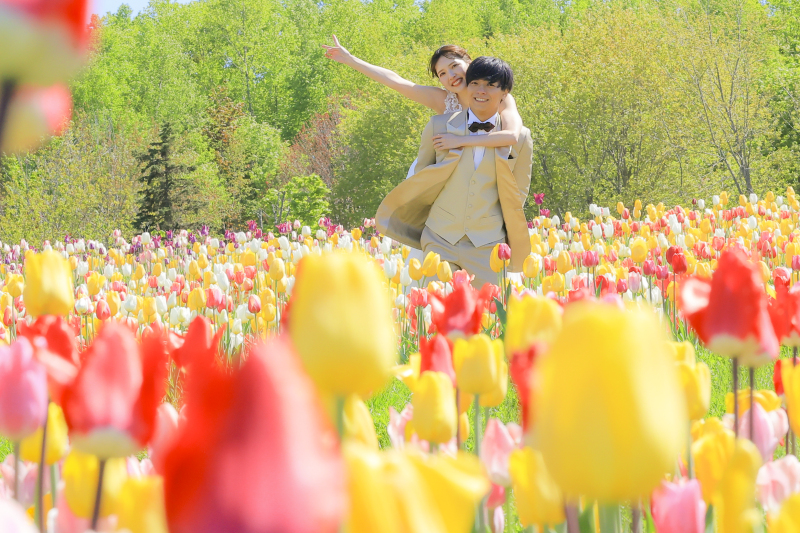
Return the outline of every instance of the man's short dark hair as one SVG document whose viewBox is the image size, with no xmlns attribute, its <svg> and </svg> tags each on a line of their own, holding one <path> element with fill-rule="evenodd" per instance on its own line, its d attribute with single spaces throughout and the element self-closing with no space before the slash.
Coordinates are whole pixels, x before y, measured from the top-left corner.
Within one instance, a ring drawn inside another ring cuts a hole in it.
<svg viewBox="0 0 800 533">
<path fill-rule="evenodd" d="M 469 66 L 466 73 L 466 81 L 467 85 L 476 80 L 485 80 L 491 84 L 495 84 L 505 91 L 511 92 L 514 82 L 512 69 L 506 62 L 498 58 L 489 56 L 482 56 L 475 59 Z"/>
</svg>

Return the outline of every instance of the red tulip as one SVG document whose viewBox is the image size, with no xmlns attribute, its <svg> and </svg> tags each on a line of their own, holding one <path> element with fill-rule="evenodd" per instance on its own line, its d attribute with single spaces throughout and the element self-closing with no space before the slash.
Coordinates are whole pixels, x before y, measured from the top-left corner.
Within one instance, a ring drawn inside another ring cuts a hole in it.
<svg viewBox="0 0 800 533">
<path fill-rule="evenodd" d="M 122 457 L 135 453 L 147 444 L 154 430 L 156 410 L 166 391 L 166 339 L 159 330 L 144 336 L 140 348 L 132 331 L 117 322 L 108 322 L 101 329 L 97 337 L 87 351 L 84 362 L 74 382 L 65 389 L 62 404 L 72 443 L 79 450 L 96 455 L 101 458 Z"/>
<path fill-rule="evenodd" d="M 776 394 L 780 395 L 784 395 L 784 389 L 782 381 L 782 368 L 783 360 L 778 358 L 775 363 L 773 373 L 773 383 Z"/>
<path fill-rule="evenodd" d="M 768 311 L 776 336 L 782 345 L 795 347 L 800 346 L 800 286 L 788 288 L 789 281 L 779 276 L 775 278 L 776 299 L 769 299 Z M 777 268 L 774 273 L 779 272 Z"/>
<path fill-rule="evenodd" d="M 597 251 L 590 250 L 584 252 L 582 262 L 584 267 L 593 267 L 598 265 L 599 261 L 599 255 Z"/>
<path fill-rule="evenodd" d="M 34 356 L 34 352 L 28 339 L 23 337 L 9 346 L 0 346 L 0 433 L 13 441 L 18 441 L 32 434 L 43 424 L 48 403 L 46 372 L 44 366 L 39 363 Z"/>
<path fill-rule="evenodd" d="M 191 322 L 183 339 L 183 343 L 172 351 L 171 355 L 176 365 L 180 368 L 190 368 L 193 363 L 200 360 L 202 365 L 209 365 L 214 361 L 221 336 L 224 330 L 221 327 L 215 335 L 212 334 L 211 324 L 206 317 L 198 316 Z"/>
<path fill-rule="evenodd" d="M 656 266 L 653 260 L 649 259 L 644 261 L 642 269 L 643 274 L 647 276 L 652 276 L 656 274 Z"/>
<path fill-rule="evenodd" d="M 700 339 L 709 349 L 729 357 L 739 357 L 746 366 L 755 366 L 767 363 L 777 356 L 779 346 L 767 309 L 767 301 L 758 269 L 747 260 L 743 252 L 737 249 L 730 249 L 722 255 L 711 281 L 693 277 L 685 281 L 680 290 L 680 308 Z"/>
<path fill-rule="evenodd" d="M 541 349 L 540 345 L 536 344 L 524 351 L 516 352 L 513 354 L 509 363 L 509 375 L 518 392 L 521 409 L 521 423 L 524 431 L 527 432 L 529 425 L 532 421 L 529 419 L 531 410 L 530 402 L 533 383 L 533 370 L 536 357 Z"/>
<path fill-rule="evenodd" d="M 793 255 L 792 258 L 792 270 L 796 271 L 800 269 L 800 255 Z"/>
<path fill-rule="evenodd" d="M 423 336 L 420 340 L 420 375 L 426 371 L 439 371 L 449 376 L 455 387 L 456 383 L 456 377 L 453 364 L 452 353 L 452 348 L 447 338 L 443 335 L 434 335 L 429 341 Z"/>
<path fill-rule="evenodd" d="M 687 271 L 688 267 L 687 259 L 682 250 L 679 250 L 673 254 L 672 259 L 669 261 L 672 267 L 675 274 L 682 274 Z M 669 250 L 668 253 L 669 256 Z"/>
<path fill-rule="evenodd" d="M 268 344 L 255 347 L 241 369 L 232 373 L 224 372 L 213 365 L 199 365 L 187 380 L 186 401 L 186 422 L 179 427 L 175 445 L 166 457 L 164 465 L 165 500 L 169 529 L 173 533 L 258 533 L 266 531 L 304 533 L 337 532 L 345 505 L 345 473 L 334 435 L 323 414 L 312 383 L 303 371 L 287 340 L 279 339 Z"/>
<path fill-rule="evenodd" d="M 248 299 L 248 311 L 253 314 L 258 314 L 261 310 L 261 301 L 259 296 L 255 295 L 251 295 Z"/>
<path fill-rule="evenodd" d="M 453 291 L 442 300 L 437 297 L 431 297 L 432 309 L 432 324 L 438 332 L 443 335 L 453 337 L 463 336 L 467 337 L 480 332 L 482 310 L 478 305 L 476 291 L 467 283 L 460 283 L 455 285 Z"/>
<path fill-rule="evenodd" d="M 101 299 L 97 301 L 95 312 L 96 316 L 100 320 L 107 320 L 110 316 L 110 308 L 108 304 L 105 300 Z"/>
<path fill-rule="evenodd" d="M 18 334 L 29 339 L 34 348 L 36 358 L 45 368 L 47 372 L 49 394 L 52 401 L 60 405 L 64 388 L 75 380 L 80 364 L 75 332 L 64 318 L 51 315 L 43 315 L 30 325 L 23 322 L 18 330 Z"/>
<path fill-rule="evenodd" d="M 500 243 L 498 246 L 498 259 L 505 261 L 511 259 L 511 251 L 509 245 L 505 243 Z"/>
</svg>

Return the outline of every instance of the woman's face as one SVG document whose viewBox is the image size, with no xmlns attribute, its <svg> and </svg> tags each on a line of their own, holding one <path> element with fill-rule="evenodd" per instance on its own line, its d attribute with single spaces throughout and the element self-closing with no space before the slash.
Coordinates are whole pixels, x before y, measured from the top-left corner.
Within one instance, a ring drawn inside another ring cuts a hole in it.
<svg viewBox="0 0 800 533">
<path fill-rule="evenodd" d="M 445 89 L 454 93 L 458 93 L 466 88 L 465 76 L 468 64 L 464 59 L 455 58 L 441 57 L 436 64 L 436 71 L 440 82 Z"/>
</svg>

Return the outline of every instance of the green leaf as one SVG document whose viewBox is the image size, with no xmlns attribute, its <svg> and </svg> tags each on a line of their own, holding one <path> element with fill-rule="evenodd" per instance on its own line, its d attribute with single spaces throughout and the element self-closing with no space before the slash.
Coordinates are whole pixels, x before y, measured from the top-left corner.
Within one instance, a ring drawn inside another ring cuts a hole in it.
<svg viewBox="0 0 800 533">
<path fill-rule="evenodd" d="M 707 510 L 705 524 L 706 522 L 705 533 L 714 533 L 714 518 L 713 505 L 709 505 Z"/>
<path fill-rule="evenodd" d="M 594 509 L 594 504 L 588 506 L 579 516 L 579 529 L 580 533 L 600 533 L 595 530 Z"/>
</svg>

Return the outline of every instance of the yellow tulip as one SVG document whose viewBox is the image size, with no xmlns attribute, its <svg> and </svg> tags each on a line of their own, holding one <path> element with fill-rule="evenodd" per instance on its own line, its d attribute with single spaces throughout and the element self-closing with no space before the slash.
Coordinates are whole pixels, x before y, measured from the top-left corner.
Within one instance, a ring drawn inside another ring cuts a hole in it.
<svg viewBox="0 0 800 533">
<path fill-rule="evenodd" d="M 347 397 L 344 406 L 343 418 L 345 434 L 349 439 L 360 442 L 372 449 L 377 450 L 379 449 L 378 439 L 375 430 L 375 425 L 368 409 L 366 405 L 360 397 L 356 394 L 352 394 Z"/>
<path fill-rule="evenodd" d="M 502 354 L 502 343 L 499 339 L 494 341 L 484 334 L 473 335 L 469 340 L 460 338 L 456 339 L 453 350 L 454 365 L 459 389 L 470 394 L 487 394 L 493 391 L 500 371 L 497 363 L 498 359 L 495 354 L 498 350 Z"/>
<path fill-rule="evenodd" d="M 91 518 L 94 507 L 99 471 L 99 462 L 96 456 L 87 454 L 72 450 L 64 461 L 62 474 L 65 485 L 64 490 L 64 495 L 71 511 L 80 518 Z M 127 478 L 127 466 L 125 458 L 115 458 L 106 460 L 102 488 L 102 496 L 99 516 L 103 517 L 116 513 L 119 506 L 119 500 L 120 492 Z"/>
<path fill-rule="evenodd" d="M 443 455 L 426 456 L 414 450 L 377 452 L 358 443 L 346 442 L 343 448 L 343 455 L 347 464 L 350 511 L 344 529 L 351 533 L 467 533 L 472 526 L 475 507 L 489 490 L 489 483 L 477 458 L 461 452 L 454 458 Z"/>
<path fill-rule="evenodd" d="M 755 482 L 762 460 L 757 448 L 752 442 L 746 439 L 738 439 L 735 448 L 714 494 L 713 503 L 717 529 L 718 533 L 752 533 L 757 525 L 761 523 L 761 513 L 755 506 Z"/>
<path fill-rule="evenodd" d="M 505 335 L 505 348 L 506 356 L 509 360 L 515 352 L 528 349 L 538 341 L 550 345 L 560 331 L 562 323 L 562 309 L 557 302 L 549 298 L 537 297 L 526 294 L 520 297 L 512 297 L 509 302 Z"/>
<path fill-rule="evenodd" d="M 210 263 L 207 256 L 204 254 L 200 254 L 197 260 L 198 267 L 202 270 L 206 270 L 209 267 Z"/>
<path fill-rule="evenodd" d="M 445 373 L 434 371 L 426 371 L 419 377 L 412 399 L 414 411 L 412 423 L 415 431 L 421 439 L 438 444 L 449 442 L 456 434 L 458 418 L 455 400 L 455 391 L 451 379 Z"/>
<path fill-rule="evenodd" d="M 66 315 L 70 313 L 74 304 L 72 280 L 72 273 L 67 261 L 55 251 L 50 250 L 37 254 L 27 254 L 25 261 L 25 271 L 26 281 L 23 291 L 23 298 L 28 314 L 35 317 L 43 315 Z"/>
<path fill-rule="evenodd" d="M 693 365 L 683 362 L 678 362 L 677 366 L 686 402 L 688 416 L 690 420 L 697 420 L 703 418 L 706 414 L 710 406 L 711 392 L 711 380 L 710 371 L 707 365 L 702 362 Z"/>
<path fill-rule="evenodd" d="M 90 296 L 94 296 L 98 294 L 106 282 L 106 278 L 96 272 L 92 272 L 88 277 L 86 281 L 88 292 Z"/>
<path fill-rule="evenodd" d="M 423 277 L 424 273 L 421 265 L 418 259 L 412 258 L 409 262 L 408 266 L 409 268 L 409 275 L 413 281 L 419 281 Z"/>
<path fill-rule="evenodd" d="M 277 311 L 275 305 L 270 303 L 271 304 L 262 305 L 262 309 L 261 313 L 264 319 L 267 323 L 271 323 L 276 319 Z"/>
<path fill-rule="evenodd" d="M 366 394 L 381 387 L 389 377 L 396 360 L 396 339 L 392 314 L 392 304 L 384 288 L 383 273 L 371 260 L 359 254 L 333 253 L 322 256 L 313 254 L 305 257 L 293 289 L 291 317 L 288 328 L 289 333 L 309 375 L 322 390 L 333 394 L 342 395 L 353 393 Z"/>
<path fill-rule="evenodd" d="M 352 237 L 354 241 L 358 241 L 361 239 L 362 235 L 362 231 L 358 228 L 354 228 L 351 232 Z"/>
<path fill-rule="evenodd" d="M 429 252 L 426 256 L 423 264 L 422 269 L 424 276 L 429 277 L 433 277 L 437 275 L 439 265 L 441 261 L 439 254 L 433 252 Z"/>
<path fill-rule="evenodd" d="M 440 281 L 446 283 L 450 282 L 453 278 L 453 276 L 450 264 L 446 261 L 441 261 L 438 266 L 437 270 L 437 274 Z M 398 276 L 400 270 L 398 268 Z"/>
<path fill-rule="evenodd" d="M 503 268 L 508 266 L 510 260 L 501 260 L 499 257 L 499 243 L 493 247 L 490 257 L 490 267 L 494 273 L 500 273 L 503 269 Z"/>
<path fill-rule="evenodd" d="M 196 280 L 201 277 L 201 273 L 200 269 L 196 260 L 192 260 L 189 264 L 189 276 L 191 280 Z"/>
<path fill-rule="evenodd" d="M 269 276 L 273 281 L 277 281 L 282 279 L 285 277 L 286 269 L 283 259 L 276 257 L 269 266 Z"/>
<path fill-rule="evenodd" d="M 564 251 L 559 253 L 556 261 L 557 265 L 557 271 L 561 274 L 565 274 L 573 268 L 571 256 L 568 252 Z"/>
<path fill-rule="evenodd" d="M 68 430 L 62 409 L 56 403 L 50 403 L 48 407 L 47 436 L 45 450 L 45 462 L 49 465 L 53 465 L 66 455 L 69 449 Z M 40 427 L 31 435 L 20 442 L 20 457 L 26 461 L 38 463 L 41 458 L 42 436 L 44 430 Z"/>
<path fill-rule="evenodd" d="M 507 393 L 508 385 L 508 365 L 504 358 L 502 349 L 495 351 L 496 363 L 498 370 L 498 375 L 493 390 L 486 394 L 480 395 L 479 402 L 481 407 L 496 407 L 503 403 Z"/>
<path fill-rule="evenodd" d="M 686 408 L 674 363 L 665 345 L 663 330 L 653 315 L 645 311 L 625 310 L 602 302 L 578 301 L 567 308 L 561 332 L 548 353 L 538 359 L 536 365 L 540 383 L 533 402 L 538 445 L 553 477 L 565 493 L 606 501 L 633 500 L 651 493 L 667 472 L 673 471 L 675 458 L 683 448 L 687 425 Z"/>
<path fill-rule="evenodd" d="M 540 452 L 529 447 L 512 451 L 509 460 L 509 471 L 521 524 L 525 527 L 532 525 L 542 526 L 559 524 L 565 521 L 564 508 L 564 498 L 559 488 L 550 475 Z"/>
<path fill-rule="evenodd" d="M 793 494 L 784 500 L 776 517 L 772 522 L 768 530 L 771 533 L 795 533 L 800 531 L 800 494 Z"/>
<path fill-rule="evenodd" d="M 190 310 L 195 311 L 200 311 L 206 308 L 206 293 L 202 288 L 198 287 L 189 292 L 188 302 L 188 306 Z"/>
<path fill-rule="evenodd" d="M 12 306 L 14 298 L 10 294 L 6 292 L 2 292 L 0 295 L 0 312 L 4 312 L 8 308 Z"/>
<path fill-rule="evenodd" d="M 528 278 L 533 278 L 537 277 L 540 271 L 539 261 L 532 255 L 527 256 L 523 263 L 523 274 Z"/>
<path fill-rule="evenodd" d="M 154 297 L 145 297 L 143 303 L 142 309 L 145 319 L 152 317 L 157 314 L 156 301 Z"/>
<path fill-rule="evenodd" d="M 416 390 L 416 386 L 420 375 L 421 358 L 420 353 L 417 352 L 410 355 L 407 364 L 403 365 L 397 365 L 393 370 L 394 375 L 409 388 L 412 393 Z"/>
<path fill-rule="evenodd" d="M 117 513 L 118 521 L 118 528 L 133 533 L 168 533 L 164 500 L 163 478 L 159 476 L 145 476 L 136 478 L 129 478 L 121 488 L 118 499 L 119 500 Z"/>
<path fill-rule="evenodd" d="M 18 274 L 10 274 L 5 287 L 6 291 L 14 298 L 17 298 L 23 294 L 24 288 L 24 281 L 22 276 Z"/>
<path fill-rule="evenodd" d="M 156 277 L 160 276 L 163 272 L 163 265 L 161 262 L 157 262 L 153 264 L 152 269 L 151 275 Z"/>
<path fill-rule="evenodd" d="M 141 264 L 137 264 L 136 268 L 132 276 L 132 279 L 137 281 L 140 280 L 146 276 L 146 272 L 143 265 Z"/>
<path fill-rule="evenodd" d="M 105 299 L 109 307 L 111 317 L 116 316 L 120 309 L 121 305 L 121 300 L 119 294 L 115 291 L 110 291 L 105 295 Z"/>
<path fill-rule="evenodd" d="M 691 446 L 691 452 L 694 460 L 696 476 L 701 485 L 703 497 L 707 503 L 711 503 L 715 490 L 721 479 L 734 450 L 735 440 L 733 432 L 723 427 L 721 423 L 715 423 L 703 430 L 703 432 Z"/>
<path fill-rule="evenodd" d="M 782 364 L 781 366 L 784 389 L 784 396 L 786 401 L 790 424 L 793 431 L 797 434 L 800 429 L 800 399 L 800 365 L 796 366 L 789 364 Z"/>
<path fill-rule="evenodd" d="M 643 263 L 647 259 L 648 249 L 647 243 L 643 237 L 639 237 L 634 240 L 631 246 L 631 259 L 636 263 Z"/>
<path fill-rule="evenodd" d="M 255 254 L 250 250 L 246 250 L 241 256 L 241 264 L 244 266 L 255 266 L 257 263 L 257 258 Z"/>
</svg>

